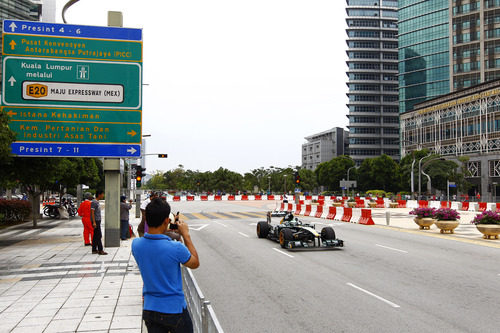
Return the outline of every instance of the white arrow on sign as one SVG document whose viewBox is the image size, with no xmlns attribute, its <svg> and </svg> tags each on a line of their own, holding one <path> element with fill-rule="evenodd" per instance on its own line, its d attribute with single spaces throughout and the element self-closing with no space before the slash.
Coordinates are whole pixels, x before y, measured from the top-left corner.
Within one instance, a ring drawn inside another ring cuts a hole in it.
<svg viewBox="0 0 500 333">
<path fill-rule="evenodd" d="M 127 152 L 131 154 L 134 154 L 137 150 L 132 147 L 131 146 L 128 150 L 127 148 Z"/>
<path fill-rule="evenodd" d="M 9 82 L 11 87 L 15 85 L 14 84 L 16 81 L 14 77 L 12 76 L 11 76 L 8 81 Z"/>
<path fill-rule="evenodd" d="M 190 223 L 189 228 L 191 230 L 199 231 L 201 230 L 208 226 L 210 224 L 193 224 L 191 225 Z M 197 227 L 199 228 L 194 228 Z"/>
<path fill-rule="evenodd" d="M 10 27 L 12 32 L 14 32 L 17 27 L 17 25 L 13 22 L 8 26 Z"/>
</svg>

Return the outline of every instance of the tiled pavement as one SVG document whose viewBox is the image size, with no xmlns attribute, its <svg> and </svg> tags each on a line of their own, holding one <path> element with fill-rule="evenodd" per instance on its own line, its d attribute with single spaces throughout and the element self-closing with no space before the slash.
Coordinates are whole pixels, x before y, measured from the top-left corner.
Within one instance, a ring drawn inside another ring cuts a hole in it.
<svg viewBox="0 0 500 333">
<path fill-rule="evenodd" d="M 81 219 L 55 221 L 51 220 L 41 220 L 37 229 L 33 229 L 30 223 L 0 231 L 0 332 L 137 332 L 141 332 L 142 292 L 142 280 L 130 250 L 131 240 L 123 241 L 120 248 L 105 248 L 109 255 L 103 256 L 91 254 L 91 247 L 83 245 Z"/>
</svg>

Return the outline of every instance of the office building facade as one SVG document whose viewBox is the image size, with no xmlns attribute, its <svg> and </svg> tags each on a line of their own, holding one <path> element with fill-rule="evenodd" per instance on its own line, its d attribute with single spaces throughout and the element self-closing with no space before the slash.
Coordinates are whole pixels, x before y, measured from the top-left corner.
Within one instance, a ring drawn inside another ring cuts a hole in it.
<svg viewBox="0 0 500 333">
<path fill-rule="evenodd" d="M 348 88 L 349 150 L 348 154 L 354 159 L 356 165 L 360 165 L 364 159 L 377 157 L 383 154 L 388 155 L 395 159 L 399 159 L 399 121 L 398 98 L 398 39 L 397 10 L 398 2 L 394 0 L 347 0 L 347 51 L 348 79 L 347 84 Z"/>
<path fill-rule="evenodd" d="M 327 162 L 333 158 L 341 155 L 345 155 L 348 147 L 348 140 L 349 132 L 341 128 L 337 127 L 329 130 L 306 137 L 307 143 L 302 145 L 302 165 L 301 163 L 302 169 L 315 170 L 320 163 Z"/>
<path fill-rule="evenodd" d="M 400 114 L 413 109 L 414 105 L 450 92 L 449 49 L 449 0 L 432 0 L 424 1 L 400 0 L 399 17 L 399 89 L 399 108 Z"/>
<path fill-rule="evenodd" d="M 485 82 L 500 79 L 500 0 L 429 0 L 425 1 L 399 0 L 399 6 L 399 109 L 401 114 L 413 109 L 414 105 L 450 92 L 467 88 Z"/>
<path fill-rule="evenodd" d="M 471 193 L 479 192 L 484 199 L 491 199 L 500 193 L 496 186 L 500 183 L 500 80 L 488 82 L 442 96 L 416 105 L 413 110 L 401 115 L 402 156 L 416 150 L 427 149 L 446 158 L 456 159 L 460 156 L 468 156 L 466 167 L 470 174 L 467 180 L 475 185 Z"/>
</svg>

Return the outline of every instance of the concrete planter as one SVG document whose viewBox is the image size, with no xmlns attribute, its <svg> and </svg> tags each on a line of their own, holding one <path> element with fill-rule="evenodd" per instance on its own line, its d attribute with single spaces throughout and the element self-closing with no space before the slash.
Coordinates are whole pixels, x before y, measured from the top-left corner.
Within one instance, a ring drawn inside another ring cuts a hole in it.
<svg viewBox="0 0 500 333">
<path fill-rule="evenodd" d="M 440 229 L 440 233 L 444 233 L 448 232 L 453 234 L 454 233 L 454 229 L 459 225 L 459 220 L 437 220 L 433 223 Z"/>
<path fill-rule="evenodd" d="M 483 234 L 483 238 L 486 239 L 497 239 L 499 238 L 500 230 L 500 225 L 494 224 L 477 224 L 476 226 L 479 231 Z"/>
<path fill-rule="evenodd" d="M 414 217 L 414 222 L 418 225 L 421 230 L 429 230 L 431 225 L 434 224 L 435 220 L 432 218 L 427 218 L 429 217 L 424 218 L 420 218 L 416 217 L 415 219 Z"/>
</svg>

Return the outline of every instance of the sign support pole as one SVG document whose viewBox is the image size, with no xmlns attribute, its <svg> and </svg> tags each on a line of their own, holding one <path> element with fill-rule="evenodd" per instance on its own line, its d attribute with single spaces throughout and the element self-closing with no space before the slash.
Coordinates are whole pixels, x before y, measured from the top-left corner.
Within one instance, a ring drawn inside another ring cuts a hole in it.
<svg viewBox="0 0 500 333">
<path fill-rule="evenodd" d="M 120 203 L 119 199 L 120 193 L 120 158 L 104 158 L 104 165 L 103 165 L 105 181 L 105 231 L 104 236 L 105 242 L 104 247 L 120 247 Z M 121 27 L 123 21 L 121 12 L 108 12 L 108 26 L 117 26 Z"/>
</svg>

